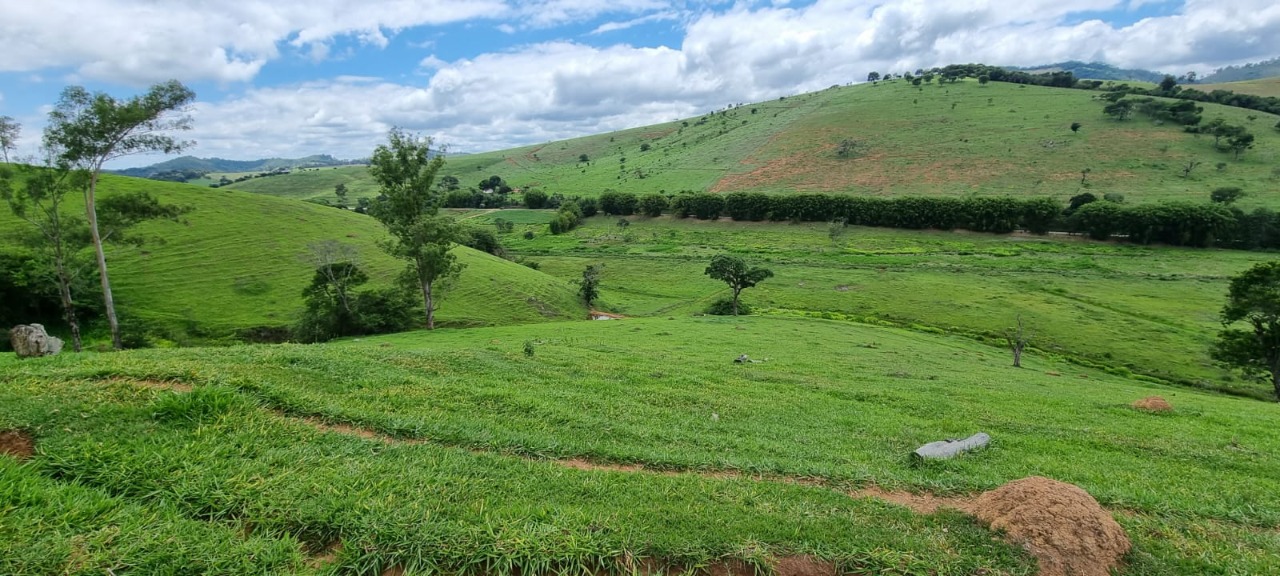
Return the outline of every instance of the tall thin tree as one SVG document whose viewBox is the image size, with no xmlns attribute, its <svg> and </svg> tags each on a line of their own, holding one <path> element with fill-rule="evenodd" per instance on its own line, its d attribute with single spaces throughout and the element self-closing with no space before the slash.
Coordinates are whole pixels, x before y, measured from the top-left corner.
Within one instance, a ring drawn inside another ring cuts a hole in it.
<svg viewBox="0 0 1280 576">
<path fill-rule="evenodd" d="M 184 113 L 195 98 L 194 92 L 175 79 L 154 85 L 144 94 L 121 100 L 101 92 L 91 93 L 81 86 L 66 87 L 50 115 L 45 132 L 45 145 L 59 151 L 58 163 L 88 173 L 84 187 L 85 213 L 96 257 L 106 313 L 111 331 L 113 347 L 118 350 L 123 347 L 97 215 L 97 189 L 101 173 L 106 163 L 125 156 L 151 152 L 170 154 L 182 151 L 194 143 L 174 139 L 168 132 L 191 129 L 192 119 Z"/>
<path fill-rule="evenodd" d="M 0 116 L 0 154 L 2 154 L 5 163 L 10 162 L 9 152 L 16 149 L 18 139 L 21 132 L 21 125 L 9 116 Z"/>
</svg>

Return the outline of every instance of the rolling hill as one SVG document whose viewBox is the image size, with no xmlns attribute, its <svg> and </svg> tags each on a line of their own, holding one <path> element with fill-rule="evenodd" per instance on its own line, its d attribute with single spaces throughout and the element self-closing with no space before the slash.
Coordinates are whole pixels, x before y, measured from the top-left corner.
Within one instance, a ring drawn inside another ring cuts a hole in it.
<svg viewBox="0 0 1280 576">
<path fill-rule="evenodd" d="M 697 118 L 521 148 L 451 158 L 442 175 L 456 176 L 465 188 L 496 174 L 515 187 L 539 187 L 551 193 L 594 196 L 607 189 L 643 193 L 687 190 L 844 193 L 866 195 L 1045 195 L 1063 200 L 1088 189 L 1096 194 L 1117 193 L 1136 203 L 1173 199 L 1203 200 L 1216 187 L 1237 186 L 1256 193 L 1272 187 L 1280 151 L 1280 133 L 1270 128 L 1280 117 L 1207 103 L 1203 115 L 1250 127 L 1257 137 L 1256 147 L 1235 161 L 1230 154 L 1214 150 L 1210 141 L 1140 117 L 1122 123 L 1104 117 L 1097 92 L 997 83 L 982 85 L 971 79 L 954 84 L 913 86 L 901 80 L 843 87 L 721 110 Z M 275 177 L 235 184 L 232 188 L 305 199 L 332 198 L 333 185 L 343 181 L 356 197 L 376 191 L 363 169 L 352 167 Z M 1244 204 L 1280 207 L 1280 196 L 1255 193 Z M 836 157 L 836 146 L 850 139 L 856 152 L 849 158 Z M 1180 167 L 1193 160 L 1203 164 L 1189 179 L 1181 177 Z M 1084 125 L 1077 134 L 1069 129 L 1074 121 Z"/>
<path fill-rule="evenodd" d="M 1248 94 L 1267 97 L 1280 97 L 1280 77 L 1270 77 L 1252 80 L 1246 80 L 1213 84 L 1198 84 L 1190 87 L 1207 92 L 1215 90 L 1225 90 L 1243 94 Z"/>
<path fill-rule="evenodd" d="M 215 158 L 200 158 L 192 156 L 182 156 L 147 166 L 113 171 L 119 175 L 148 178 L 160 173 L 178 171 L 197 171 L 215 173 L 239 173 L 269 171 L 280 169 L 307 168 L 346 165 L 354 163 L 354 161 L 340 160 L 328 155 L 315 155 L 306 157 L 293 159 L 273 158 L 244 161 Z"/>
<path fill-rule="evenodd" d="M 145 189 L 164 202 L 193 208 L 179 222 L 159 221 L 142 224 L 136 231 L 151 240 L 141 248 L 113 247 L 108 255 L 118 305 L 125 319 L 140 323 L 158 339 L 185 342 L 218 339 L 290 325 L 302 306 L 301 293 L 313 274 L 307 259 L 309 243 L 330 239 L 356 246 L 373 286 L 389 284 L 403 266 L 375 246 L 384 233 L 380 225 L 371 218 L 350 212 L 262 195 L 117 176 L 106 176 L 101 185 L 104 194 Z M 441 325 L 474 326 L 585 318 L 586 312 L 569 284 L 531 269 L 466 247 L 457 247 L 458 259 L 467 266 L 460 278 L 446 288 L 438 315 Z M 0 211 L 0 229 L 9 230 L 23 225 L 5 209 Z"/>
</svg>

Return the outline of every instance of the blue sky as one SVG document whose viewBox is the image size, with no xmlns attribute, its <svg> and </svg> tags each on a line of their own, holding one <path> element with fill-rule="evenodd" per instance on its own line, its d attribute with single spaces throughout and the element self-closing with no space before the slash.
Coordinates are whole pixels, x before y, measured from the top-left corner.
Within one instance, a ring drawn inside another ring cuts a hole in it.
<svg viewBox="0 0 1280 576">
<path fill-rule="evenodd" d="M 193 155 L 242 159 L 327 153 L 342 157 L 365 157 L 393 125 L 425 133 L 463 153 L 497 149 L 688 117 L 738 102 L 752 102 L 864 79 L 869 71 L 891 72 L 963 62 L 1030 66 L 1074 59 L 1178 73 L 1207 73 L 1218 67 L 1280 56 L 1280 6 L 1261 0 L 953 0 L 833 0 L 732 2 L 681 0 L 230 0 L 219 2 L 161 2 L 157 0 L 55 0 L 0 3 L 0 33 L 8 44 L 0 56 L 0 113 L 24 123 L 23 152 L 34 152 L 46 111 L 66 85 L 77 84 L 123 96 L 141 92 L 150 83 L 175 77 L 197 90 Z M 159 157 L 129 158 L 118 165 L 147 164 Z"/>
</svg>

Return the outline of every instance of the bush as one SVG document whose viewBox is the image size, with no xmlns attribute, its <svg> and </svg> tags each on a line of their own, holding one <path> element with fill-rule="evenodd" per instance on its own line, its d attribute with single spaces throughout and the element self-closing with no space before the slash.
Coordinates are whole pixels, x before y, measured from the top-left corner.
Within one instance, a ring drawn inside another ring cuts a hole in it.
<svg viewBox="0 0 1280 576">
<path fill-rule="evenodd" d="M 712 303 L 706 308 L 705 313 L 712 315 L 723 316 L 729 316 L 733 315 L 733 302 L 731 298 L 721 298 Z M 738 315 L 751 315 L 753 308 L 745 302 L 740 300 L 738 307 Z"/>
<path fill-rule="evenodd" d="M 463 236 L 460 243 L 468 247 L 497 256 L 501 257 L 505 254 L 505 250 L 497 236 L 492 230 L 471 226 L 466 226 L 463 230 Z"/>
<path fill-rule="evenodd" d="M 549 197 L 546 192 L 535 188 L 525 191 L 523 196 L 525 207 L 532 209 L 541 209 L 547 207 Z"/>
<path fill-rule="evenodd" d="M 639 198 L 637 207 L 639 212 L 644 215 L 650 217 L 656 217 L 661 215 L 664 211 L 668 209 L 668 200 L 663 196 L 659 194 L 650 194 Z"/>
<path fill-rule="evenodd" d="M 699 219 L 706 220 L 717 219 L 724 209 L 725 201 L 722 196 L 706 193 L 695 193 L 693 194 L 682 194 L 676 197 L 671 205 L 673 213 L 680 218 L 686 218 L 692 215 Z"/>
<path fill-rule="evenodd" d="M 631 193 L 614 191 L 610 190 L 601 195 L 599 202 L 600 211 L 604 212 L 607 215 L 630 215 L 635 214 L 638 204 L 638 199 L 635 194 Z"/>
</svg>

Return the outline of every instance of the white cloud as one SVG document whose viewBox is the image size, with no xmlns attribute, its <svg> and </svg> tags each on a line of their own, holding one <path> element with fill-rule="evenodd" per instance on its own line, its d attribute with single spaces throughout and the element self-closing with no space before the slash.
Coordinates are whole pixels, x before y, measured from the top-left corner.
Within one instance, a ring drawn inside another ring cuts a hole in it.
<svg viewBox="0 0 1280 576">
<path fill-rule="evenodd" d="M 665 11 L 625 21 L 613 21 L 604 23 L 598 26 L 589 33 L 591 35 L 596 35 L 614 31 L 626 30 L 635 26 L 653 22 L 675 20 L 680 17 L 676 12 Z"/>
<path fill-rule="evenodd" d="M 72 67 L 85 78 L 137 84 L 175 77 L 188 81 L 209 79 L 221 82 L 246 82 L 252 80 L 267 62 L 280 56 L 280 46 L 288 46 L 314 58 L 327 57 L 329 40 L 346 34 L 364 44 L 385 48 L 388 34 L 409 27 L 439 24 L 511 14 L 508 6 L 499 0 L 244 0 L 237 2 L 158 3 L 146 0 L 90 0 L 77 2 L 5 2 L 0 5 L 0 37 L 6 38 L 6 49 L 0 52 L 0 71 L 32 71 L 53 67 Z"/>
<path fill-rule="evenodd" d="M 956 0 L 944 3 L 925 0 L 819 0 L 806 6 L 764 1 L 696 8 L 680 46 L 654 48 L 549 42 L 449 61 L 434 55 L 407 60 L 403 77 L 419 79 L 417 84 L 365 78 L 340 78 L 287 86 L 251 88 L 223 102 L 203 103 L 196 109 L 198 153 L 242 158 L 327 152 L 346 157 L 366 156 L 393 125 L 437 136 L 461 151 L 483 151 L 687 117 L 736 102 L 751 102 L 861 79 L 870 71 L 897 72 L 967 61 L 1028 66 L 1078 58 L 1180 73 L 1280 55 L 1280 6 L 1269 0 L 1187 0 L 1176 13 L 1119 27 L 1100 20 L 1076 21 L 1077 15 L 1132 9 L 1136 0 Z M 654 0 L 529 0 L 445 2 L 317 0 L 306 4 L 241 2 L 221 16 L 188 22 L 182 11 L 164 17 L 176 20 L 174 35 L 190 41 L 166 53 L 167 34 L 102 33 L 102 37 L 57 48 L 38 31 L 12 36 L 8 17 L 28 9 L 0 7 L 0 33 L 17 38 L 14 51 L 0 54 L 0 66 L 36 71 L 46 66 L 74 66 L 84 76 L 166 77 L 181 67 L 203 77 L 225 80 L 249 79 L 283 47 L 310 48 L 343 34 L 377 47 L 402 26 L 476 18 L 480 7 L 517 23 L 516 30 L 623 13 L 638 16 L 597 25 L 595 32 L 618 31 L 643 22 L 688 17 L 689 3 Z M 77 29 L 56 32 L 57 41 L 92 34 Z M 141 29 L 156 16 L 133 10 Z M 135 6 L 122 0 L 100 0 L 112 5 Z M 254 22 L 246 31 L 230 24 Z"/>
</svg>

